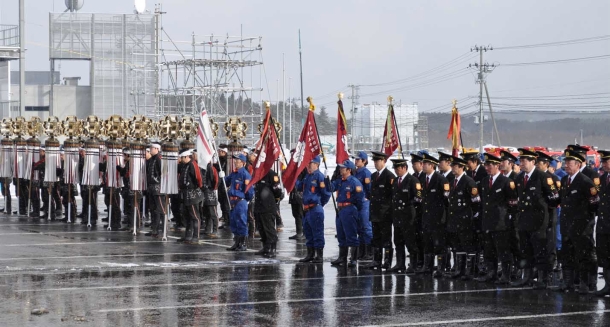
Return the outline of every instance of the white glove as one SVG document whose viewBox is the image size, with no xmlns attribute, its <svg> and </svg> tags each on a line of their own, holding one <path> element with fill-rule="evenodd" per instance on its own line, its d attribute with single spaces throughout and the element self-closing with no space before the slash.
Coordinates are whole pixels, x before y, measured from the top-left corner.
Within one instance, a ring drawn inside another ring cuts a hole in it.
<svg viewBox="0 0 610 327">
<path fill-rule="evenodd" d="M 509 215 L 509 220 L 512 220 L 512 215 Z"/>
<path fill-rule="evenodd" d="M 477 203 L 480 202 L 480 197 L 478 195 L 475 197 L 471 198 L 471 200 L 473 203 Z"/>
<path fill-rule="evenodd" d="M 444 196 L 448 198 L 450 196 L 450 192 L 446 191 L 448 192 L 444 192 Z"/>
<path fill-rule="evenodd" d="M 476 218 L 479 216 L 479 212 L 476 212 L 473 217 Z"/>
<path fill-rule="evenodd" d="M 224 178 L 225 176 L 225 175 L 224 171 L 220 171 L 218 175 L 219 175 L 219 178 Z"/>
</svg>

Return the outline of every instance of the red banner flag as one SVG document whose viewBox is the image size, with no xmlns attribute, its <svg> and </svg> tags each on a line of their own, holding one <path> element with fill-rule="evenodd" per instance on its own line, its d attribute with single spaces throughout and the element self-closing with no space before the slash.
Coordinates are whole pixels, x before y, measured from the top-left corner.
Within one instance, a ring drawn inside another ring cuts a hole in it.
<svg viewBox="0 0 610 327">
<path fill-rule="evenodd" d="M 314 117 L 314 112 L 309 110 L 307 118 L 294 153 L 290 162 L 283 175 L 283 182 L 285 189 L 289 192 L 291 192 L 295 186 L 298 175 L 304 170 L 314 157 L 318 156 L 321 152 L 321 146 L 320 144 Z"/>
<path fill-rule="evenodd" d="M 388 112 L 384 131 L 383 140 L 382 150 L 386 155 L 391 156 L 396 149 L 399 148 L 399 143 L 398 132 L 395 123 L 395 118 L 393 106 L 391 103 L 388 107 Z"/>
<path fill-rule="evenodd" d="M 264 127 L 261 135 L 261 139 L 256 148 L 257 157 L 256 158 L 251 180 L 246 189 L 247 192 L 250 187 L 262 179 L 270 170 L 280 155 L 281 150 L 275 129 L 275 127 L 271 119 L 270 111 L 268 108 L 264 122 Z"/>
<path fill-rule="evenodd" d="M 452 114 L 451 121 L 448 132 L 447 139 L 452 139 L 452 156 L 458 156 L 460 144 L 459 138 L 461 129 L 461 119 L 457 109 L 454 103 L 454 107 L 452 109 Z"/>
<path fill-rule="evenodd" d="M 337 145 L 336 154 L 336 163 L 339 164 L 349 159 L 349 155 L 347 141 L 347 124 L 343 108 L 343 104 L 340 99 L 338 102 L 337 134 L 337 140 L 336 147 Z"/>
</svg>

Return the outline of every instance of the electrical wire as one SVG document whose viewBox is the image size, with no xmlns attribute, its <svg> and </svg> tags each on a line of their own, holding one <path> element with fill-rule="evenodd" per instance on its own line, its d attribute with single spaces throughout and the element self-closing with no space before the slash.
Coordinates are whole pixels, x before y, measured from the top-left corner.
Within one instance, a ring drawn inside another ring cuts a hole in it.
<svg viewBox="0 0 610 327">
<path fill-rule="evenodd" d="M 610 57 L 610 53 L 605 55 L 592 56 L 588 57 L 574 58 L 555 60 L 535 62 L 512 63 L 506 64 L 500 64 L 499 67 L 511 67 L 530 66 L 534 65 L 557 64 L 568 63 L 579 62 L 597 60 L 602 60 Z"/>
<path fill-rule="evenodd" d="M 592 37 L 587 38 L 575 39 L 563 41 L 551 42 L 535 44 L 525 45 L 510 46 L 500 47 L 494 47 L 493 50 L 500 50 L 523 49 L 545 47 L 562 46 L 593 42 L 605 41 L 610 40 L 610 35 L 604 35 L 600 36 Z"/>
</svg>

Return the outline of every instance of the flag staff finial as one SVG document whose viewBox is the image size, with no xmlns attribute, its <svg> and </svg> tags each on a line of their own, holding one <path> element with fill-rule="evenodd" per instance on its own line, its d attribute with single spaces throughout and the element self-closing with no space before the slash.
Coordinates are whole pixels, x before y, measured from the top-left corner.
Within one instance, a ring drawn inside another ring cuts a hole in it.
<svg viewBox="0 0 610 327">
<path fill-rule="evenodd" d="M 341 100 L 343 99 L 344 95 L 341 91 L 339 94 L 338 92 L 338 99 Z"/>
<path fill-rule="evenodd" d="M 309 110 L 311 111 L 315 111 L 315 105 L 314 105 L 312 97 L 307 97 L 306 101 L 309 103 Z"/>
<path fill-rule="evenodd" d="M 392 105 L 393 103 L 394 98 L 390 95 L 390 97 L 389 95 L 387 99 L 388 103 L 388 104 Z"/>
<path fill-rule="evenodd" d="M 268 101 L 264 101 L 264 103 L 266 110 L 270 110 L 270 102 Z"/>
</svg>

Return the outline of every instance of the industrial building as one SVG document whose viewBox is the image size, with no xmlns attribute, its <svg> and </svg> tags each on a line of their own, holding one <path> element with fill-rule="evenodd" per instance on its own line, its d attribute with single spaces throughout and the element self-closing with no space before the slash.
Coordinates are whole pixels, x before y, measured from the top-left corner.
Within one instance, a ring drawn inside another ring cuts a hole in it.
<svg viewBox="0 0 610 327">
<path fill-rule="evenodd" d="M 353 125 L 354 143 L 355 150 L 368 150 L 381 148 L 385 125 L 388 114 L 388 106 L 376 103 L 365 104 L 360 107 L 355 109 L 353 120 L 347 123 Z M 417 128 L 419 120 L 418 106 L 417 102 L 412 104 L 398 104 L 394 105 L 394 110 L 400 139 L 404 150 L 410 150 L 421 147 Z"/>
</svg>

